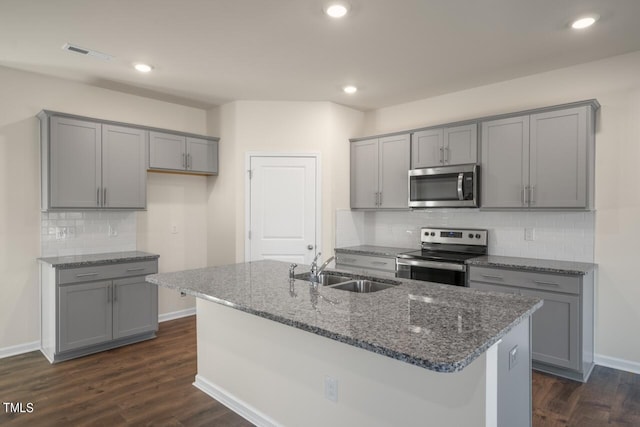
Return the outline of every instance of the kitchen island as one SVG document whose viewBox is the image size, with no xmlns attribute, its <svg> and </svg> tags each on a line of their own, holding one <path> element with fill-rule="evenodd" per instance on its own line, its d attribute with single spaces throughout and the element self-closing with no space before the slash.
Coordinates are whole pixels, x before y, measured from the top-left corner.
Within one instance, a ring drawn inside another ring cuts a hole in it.
<svg viewBox="0 0 640 427">
<path fill-rule="evenodd" d="M 530 315 L 542 305 L 539 299 L 514 295 L 489 293 L 443 285 L 396 279 L 390 288 L 367 294 L 354 293 L 325 286 L 313 286 L 307 280 L 288 278 L 288 264 L 275 261 L 259 261 L 231 265 L 147 276 L 149 282 L 197 296 L 198 373 L 195 385 L 257 425 L 505 425 L 516 420 L 520 426 L 530 424 Z"/>
</svg>

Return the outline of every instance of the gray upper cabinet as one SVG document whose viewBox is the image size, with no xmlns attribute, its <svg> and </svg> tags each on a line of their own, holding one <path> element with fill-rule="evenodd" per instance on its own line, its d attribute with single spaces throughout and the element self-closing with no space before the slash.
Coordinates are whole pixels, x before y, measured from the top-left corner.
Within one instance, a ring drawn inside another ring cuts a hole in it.
<svg viewBox="0 0 640 427">
<path fill-rule="evenodd" d="M 442 166 L 444 157 L 443 151 L 444 149 L 443 145 L 444 131 L 442 128 L 421 131 L 413 133 L 411 137 L 411 168 L 414 169 L 420 168 Z"/>
<path fill-rule="evenodd" d="M 102 125 L 102 207 L 107 208 L 135 208 L 144 209 L 146 205 L 146 151 L 147 131 L 141 129 L 110 125 Z"/>
<path fill-rule="evenodd" d="M 569 209 L 573 208 L 588 209 L 593 200 L 588 193 L 593 190 L 593 173 L 594 137 L 593 124 L 594 109 L 591 104 L 578 107 L 556 110 L 535 114 L 482 122 L 481 168 L 482 208 L 552 208 Z"/>
<path fill-rule="evenodd" d="M 218 173 L 218 142 L 215 140 L 211 140 L 169 133 L 150 131 L 149 152 L 149 169 L 176 171 L 191 173 L 206 174 L 212 175 Z"/>
<path fill-rule="evenodd" d="M 218 174 L 218 142 L 199 138 L 187 137 L 186 140 L 188 167 L 189 172 L 199 172 L 211 174 Z"/>
<path fill-rule="evenodd" d="M 408 173 L 410 166 L 410 138 L 408 134 L 351 142 L 351 208 L 391 208 L 395 209 L 408 208 Z"/>
<path fill-rule="evenodd" d="M 55 115 L 44 112 L 39 115 L 41 126 L 42 209 L 144 209 L 146 205 L 146 154 L 147 130 L 99 123 L 94 121 Z"/>
<path fill-rule="evenodd" d="M 449 165 L 470 164 L 477 163 L 477 123 L 467 125 L 430 129 L 413 133 L 411 139 L 411 169 L 429 167 L 433 167 Z"/>
<path fill-rule="evenodd" d="M 530 207 L 538 207 L 583 208 L 587 206 L 587 149 L 588 145 L 587 130 L 587 107 L 574 108 L 531 115 L 530 120 L 530 175 L 529 179 L 530 193 Z"/>
<path fill-rule="evenodd" d="M 100 194 L 102 174 L 101 167 L 101 127 L 99 123 L 84 121 L 63 117 L 52 117 L 50 121 L 50 128 L 45 131 L 45 138 L 50 142 L 43 150 L 45 154 L 42 160 L 43 166 L 47 169 L 48 174 L 43 173 L 43 190 L 49 193 L 48 208 L 95 208 L 100 206 Z"/>
<path fill-rule="evenodd" d="M 494 208 L 520 208 L 525 206 L 525 189 L 528 177 L 529 162 L 528 158 L 529 144 L 529 116 L 524 116 L 491 121 L 482 123 L 481 188 L 481 207 Z"/>
</svg>

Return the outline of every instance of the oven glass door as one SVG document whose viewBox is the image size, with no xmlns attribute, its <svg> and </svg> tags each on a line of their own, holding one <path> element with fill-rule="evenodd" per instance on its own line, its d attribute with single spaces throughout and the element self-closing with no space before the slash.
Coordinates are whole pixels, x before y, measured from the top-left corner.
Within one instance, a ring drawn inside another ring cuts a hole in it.
<svg viewBox="0 0 640 427">
<path fill-rule="evenodd" d="M 454 264 L 417 260 L 397 259 L 397 267 L 396 276 L 400 278 L 404 278 L 458 286 L 466 286 L 466 266 L 459 264 Z"/>
</svg>

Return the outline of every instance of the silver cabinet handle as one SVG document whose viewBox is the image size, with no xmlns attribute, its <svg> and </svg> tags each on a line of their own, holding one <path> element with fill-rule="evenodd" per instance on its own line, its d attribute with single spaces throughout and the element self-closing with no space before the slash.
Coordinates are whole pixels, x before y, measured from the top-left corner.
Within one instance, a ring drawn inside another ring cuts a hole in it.
<svg viewBox="0 0 640 427">
<path fill-rule="evenodd" d="M 112 289 L 110 284 L 107 288 L 107 302 L 110 303 L 112 302 Z"/>
<path fill-rule="evenodd" d="M 442 147 L 438 150 L 440 150 L 440 163 L 444 163 L 444 148 Z"/>
<path fill-rule="evenodd" d="M 84 273 L 76 274 L 76 277 L 89 277 L 98 275 L 97 271 L 92 273 Z"/>
<path fill-rule="evenodd" d="M 182 153 L 182 167 L 186 169 L 186 153 Z"/>
<path fill-rule="evenodd" d="M 339 260 L 343 262 L 354 262 L 357 260 L 353 258 L 348 258 L 344 257 L 346 258 L 340 258 Z"/>
<path fill-rule="evenodd" d="M 379 192 L 375 192 L 375 206 L 379 206 Z"/>
<path fill-rule="evenodd" d="M 117 286 L 113 285 L 112 289 L 113 291 L 113 302 L 116 302 L 117 300 Z"/>
<path fill-rule="evenodd" d="M 106 186 L 103 190 L 103 206 L 106 206 L 107 204 L 107 190 Z"/>
<path fill-rule="evenodd" d="M 557 283 L 551 282 L 540 281 L 534 280 L 534 284 L 535 283 L 539 285 L 546 286 L 556 286 L 554 287 L 561 286 Z"/>
<path fill-rule="evenodd" d="M 100 187 L 98 187 L 97 190 L 97 200 L 96 202 L 98 207 L 100 204 Z"/>
<path fill-rule="evenodd" d="M 530 188 L 529 186 L 525 186 L 523 189 L 523 205 L 527 206 L 529 203 L 529 192 Z"/>
<path fill-rule="evenodd" d="M 192 169 L 192 158 L 190 153 L 188 154 L 187 155 L 187 167 L 188 169 Z"/>
<path fill-rule="evenodd" d="M 448 163 L 449 161 L 449 149 L 450 148 L 446 147 L 444 149 L 444 163 Z"/>
<path fill-rule="evenodd" d="M 130 272 L 141 271 L 145 269 L 144 267 L 141 267 L 137 268 L 131 268 L 127 269 L 127 272 Z"/>
<path fill-rule="evenodd" d="M 381 191 L 379 194 L 379 206 L 382 206 L 383 202 L 383 194 Z"/>
<path fill-rule="evenodd" d="M 377 265 L 385 265 L 389 264 L 387 262 L 377 261 L 372 261 L 372 264 Z"/>
<path fill-rule="evenodd" d="M 485 278 L 492 279 L 500 280 L 504 280 L 504 278 L 500 276 L 486 275 L 482 274 L 481 276 Z"/>
<path fill-rule="evenodd" d="M 529 202 L 531 205 L 535 204 L 535 186 L 531 186 L 530 188 L 529 186 Z"/>
</svg>

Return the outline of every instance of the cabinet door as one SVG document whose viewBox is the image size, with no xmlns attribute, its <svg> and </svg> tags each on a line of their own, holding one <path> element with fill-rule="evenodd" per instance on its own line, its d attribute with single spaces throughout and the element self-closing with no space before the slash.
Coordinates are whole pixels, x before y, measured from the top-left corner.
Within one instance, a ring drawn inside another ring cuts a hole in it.
<svg viewBox="0 0 640 427">
<path fill-rule="evenodd" d="M 50 208 L 96 208 L 100 206 L 101 176 L 101 125 L 97 123 L 61 117 L 52 117 L 50 123 L 50 166 L 49 170 Z"/>
<path fill-rule="evenodd" d="M 378 163 L 379 155 L 377 139 L 370 139 L 351 143 L 350 150 L 350 202 L 351 208 L 373 208 L 377 207 L 378 193 Z"/>
<path fill-rule="evenodd" d="M 58 287 L 58 325 L 59 329 L 58 342 L 58 352 L 84 347 L 110 341 L 112 337 L 112 321 L 111 284 L 110 280 L 63 286 Z"/>
<path fill-rule="evenodd" d="M 144 209 L 146 205 L 146 150 L 147 130 L 110 125 L 102 125 L 102 206 L 109 208 L 133 208 Z"/>
<path fill-rule="evenodd" d="M 440 166 L 444 165 L 444 155 L 443 140 L 444 130 L 441 128 L 416 132 L 411 135 L 411 169 Z"/>
<path fill-rule="evenodd" d="M 408 134 L 382 138 L 379 139 L 379 207 L 384 208 L 403 208 L 408 209 L 408 174 L 410 167 L 410 138 Z"/>
<path fill-rule="evenodd" d="M 587 106 L 531 115 L 530 172 L 531 200 L 529 205 L 533 208 L 587 208 Z"/>
<path fill-rule="evenodd" d="M 186 137 L 172 134 L 151 131 L 149 134 L 149 168 L 181 170 L 186 170 L 186 153 L 185 149 Z"/>
<path fill-rule="evenodd" d="M 488 291 L 503 292 L 536 297 L 544 300 L 543 306 L 532 315 L 532 358 L 537 361 L 574 370 L 581 371 L 582 367 L 579 336 L 581 332 L 580 317 L 580 300 L 579 296 L 533 290 L 509 286 L 489 284 L 470 280 L 468 287 Z"/>
<path fill-rule="evenodd" d="M 482 123 L 481 162 L 481 208 L 519 208 L 527 206 L 525 189 L 528 185 L 529 169 L 529 116 L 517 117 L 485 122 Z"/>
<path fill-rule="evenodd" d="M 472 124 L 446 128 L 444 130 L 444 152 L 443 150 L 444 162 L 447 165 L 474 164 L 477 162 L 477 123 Z"/>
<path fill-rule="evenodd" d="M 146 332 L 157 330 L 158 324 L 158 307 L 157 286 L 144 281 L 144 276 L 115 280 L 113 282 L 113 335 L 114 339 L 130 336 Z"/>
<path fill-rule="evenodd" d="M 187 151 L 187 170 L 195 172 L 201 172 L 213 174 L 218 174 L 218 142 L 198 138 L 186 137 Z"/>
</svg>

